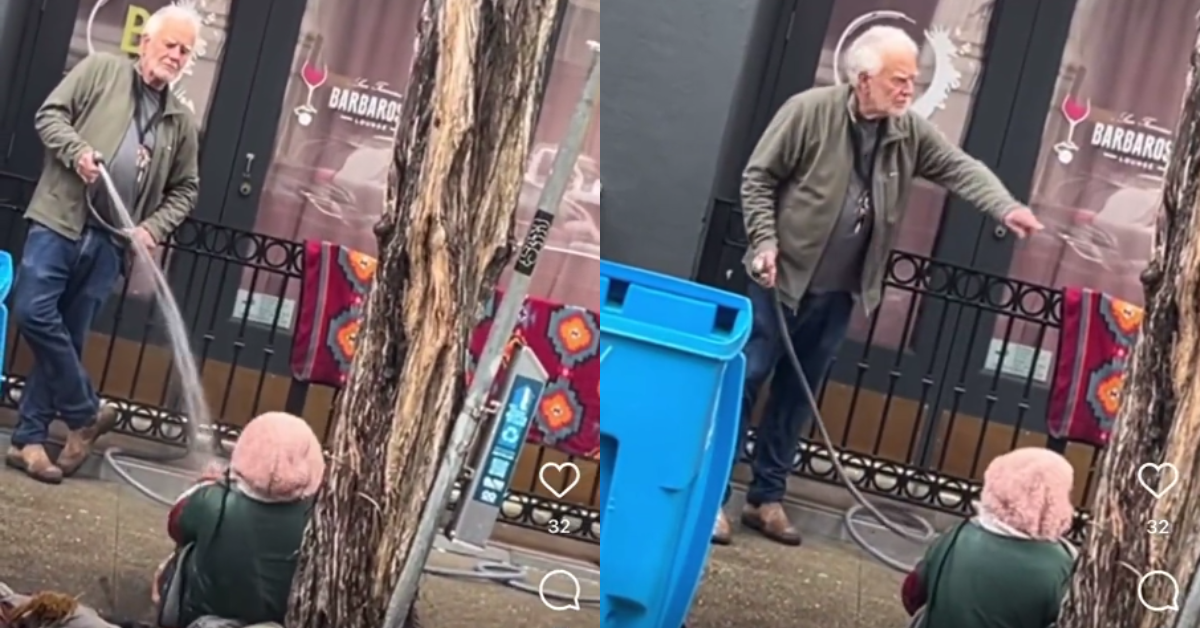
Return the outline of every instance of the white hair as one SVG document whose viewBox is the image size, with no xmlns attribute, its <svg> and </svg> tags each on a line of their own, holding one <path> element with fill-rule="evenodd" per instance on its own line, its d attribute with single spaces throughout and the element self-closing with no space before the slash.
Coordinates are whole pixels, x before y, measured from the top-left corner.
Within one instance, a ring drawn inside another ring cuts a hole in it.
<svg viewBox="0 0 1200 628">
<path fill-rule="evenodd" d="M 200 34 L 204 22 L 204 18 L 191 2 L 179 2 L 166 5 L 155 12 L 148 18 L 144 26 L 143 33 L 152 37 L 157 33 L 164 23 L 170 20 L 175 20 L 187 22 L 192 26 L 196 35 Z"/>
<path fill-rule="evenodd" d="M 862 74 L 873 76 L 882 69 L 884 54 L 899 50 L 911 52 L 915 55 L 919 54 L 919 46 L 904 30 L 891 26 L 875 26 L 868 29 L 852 42 L 844 57 L 843 66 L 846 79 L 853 82 Z"/>
</svg>

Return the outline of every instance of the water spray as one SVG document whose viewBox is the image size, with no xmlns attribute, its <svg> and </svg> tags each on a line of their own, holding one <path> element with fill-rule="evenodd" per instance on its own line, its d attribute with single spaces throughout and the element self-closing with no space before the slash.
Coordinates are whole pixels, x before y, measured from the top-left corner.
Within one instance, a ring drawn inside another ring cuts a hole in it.
<svg viewBox="0 0 1200 628">
<path fill-rule="evenodd" d="M 188 331 L 165 274 L 153 257 L 152 252 L 133 236 L 137 226 L 116 185 L 102 157 L 97 154 L 93 157 L 98 168 L 100 181 L 107 194 L 112 216 L 117 221 L 116 225 L 109 223 L 94 206 L 90 194 L 85 194 L 87 206 L 94 220 L 114 237 L 128 244 L 136 259 L 136 263 L 147 270 L 153 279 L 153 290 L 166 326 L 168 340 L 171 346 L 172 365 L 179 379 L 183 412 L 180 418 L 187 447 L 181 451 L 128 453 L 118 448 L 108 448 L 103 455 L 104 459 L 118 476 L 142 493 L 158 503 L 169 506 L 175 501 L 159 494 L 138 480 L 120 462 L 126 458 L 149 462 L 175 462 L 192 458 L 201 439 L 200 426 L 212 427 L 212 414 L 205 396 L 198 368 L 188 337 Z M 214 448 L 218 443 L 215 433 L 210 442 Z"/>
</svg>

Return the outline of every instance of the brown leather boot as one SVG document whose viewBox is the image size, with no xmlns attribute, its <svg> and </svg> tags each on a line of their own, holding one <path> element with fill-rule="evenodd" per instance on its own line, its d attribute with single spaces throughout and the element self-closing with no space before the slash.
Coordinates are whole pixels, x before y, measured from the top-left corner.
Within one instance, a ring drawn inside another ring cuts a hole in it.
<svg viewBox="0 0 1200 628">
<path fill-rule="evenodd" d="M 38 481 L 49 484 L 61 484 L 64 475 L 61 469 L 53 463 L 42 445 L 27 445 L 21 449 L 11 445 L 7 452 L 5 461 L 7 466 L 23 471 L 30 477 Z"/>
<path fill-rule="evenodd" d="M 66 441 L 57 461 L 58 465 L 61 469 L 64 476 L 70 476 L 77 472 L 91 452 L 92 447 L 98 438 L 112 430 L 115 426 L 118 415 L 117 409 L 114 405 L 102 404 L 92 424 L 86 427 L 69 432 Z"/>
<path fill-rule="evenodd" d="M 802 540 L 801 536 L 791 523 L 781 503 L 777 502 L 763 504 L 757 507 L 747 504 L 741 516 L 742 523 L 747 527 L 757 531 L 765 537 L 780 544 L 791 546 L 797 546 L 801 544 Z"/>
<path fill-rule="evenodd" d="M 732 532 L 730 523 L 723 509 L 718 512 L 711 539 L 712 544 L 724 546 L 730 545 L 732 541 Z"/>
</svg>

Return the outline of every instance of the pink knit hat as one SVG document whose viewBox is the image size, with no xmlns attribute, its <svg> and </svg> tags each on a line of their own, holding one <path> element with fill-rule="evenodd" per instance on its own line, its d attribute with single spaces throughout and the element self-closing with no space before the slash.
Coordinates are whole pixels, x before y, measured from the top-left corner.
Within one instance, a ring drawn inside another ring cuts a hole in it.
<svg viewBox="0 0 1200 628">
<path fill-rule="evenodd" d="M 231 469 L 233 477 L 254 497 L 271 502 L 286 502 L 314 496 L 319 489 L 325 472 L 325 462 L 319 441 L 309 425 L 301 418 L 282 412 L 268 412 L 253 419 L 246 425 L 237 441 L 231 456 Z"/>
<path fill-rule="evenodd" d="M 980 505 L 991 516 L 1002 523 L 1034 539 L 1045 540 L 1058 540 L 1070 529 L 1074 513 L 1071 494 L 1074 470 L 1068 461 L 1059 454 L 1044 448 L 1031 447 L 1018 449 L 994 459 L 985 471 Z"/>
</svg>

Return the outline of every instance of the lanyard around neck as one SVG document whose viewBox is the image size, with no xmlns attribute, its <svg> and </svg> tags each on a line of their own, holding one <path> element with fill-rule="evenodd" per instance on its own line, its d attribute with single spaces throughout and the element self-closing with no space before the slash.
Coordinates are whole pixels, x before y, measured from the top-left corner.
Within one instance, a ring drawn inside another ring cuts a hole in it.
<svg viewBox="0 0 1200 628">
<path fill-rule="evenodd" d="M 853 151 L 853 163 L 855 171 L 864 185 L 870 186 L 873 181 L 878 152 L 881 146 L 886 129 L 886 119 L 880 119 L 877 124 L 873 145 L 870 154 L 864 156 L 861 123 L 855 116 L 851 115 L 848 124 L 848 130 Z"/>
<path fill-rule="evenodd" d="M 133 70 L 132 95 L 134 102 L 134 123 L 140 145 L 145 146 L 147 135 L 156 127 L 163 117 L 166 104 L 168 87 L 165 87 L 156 94 L 159 100 L 156 112 L 147 120 L 143 121 L 145 105 L 142 90 L 151 89 L 144 81 L 135 66 Z"/>
</svg>

